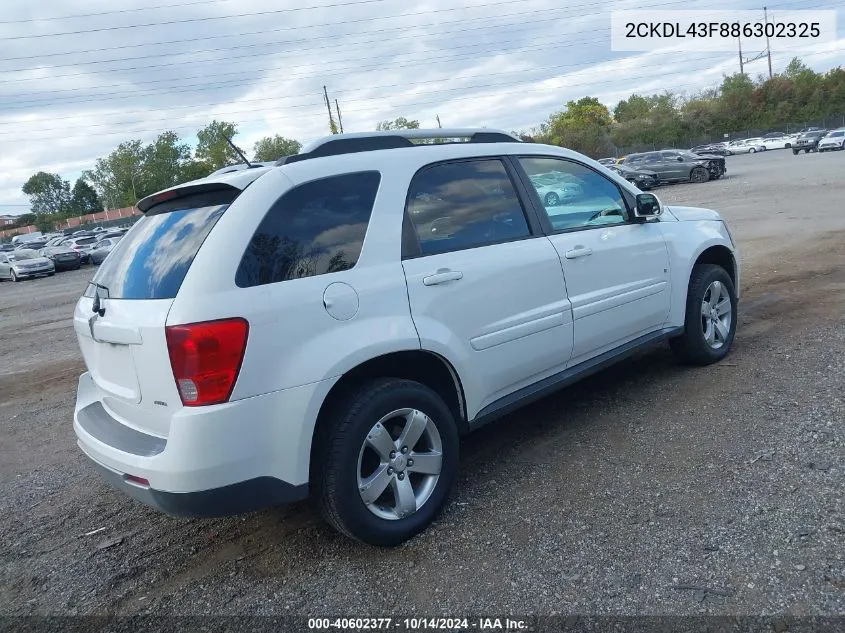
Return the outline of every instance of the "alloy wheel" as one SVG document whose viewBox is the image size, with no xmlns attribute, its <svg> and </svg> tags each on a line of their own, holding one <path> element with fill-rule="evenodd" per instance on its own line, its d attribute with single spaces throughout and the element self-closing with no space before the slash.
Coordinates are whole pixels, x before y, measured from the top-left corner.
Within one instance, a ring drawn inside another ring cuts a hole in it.
<svg viewBox="0 0 845 633">
<path fill-rule="evenodd" d="M 423 412 L 413 408 L 403 408 L 391 412 L 381 418 L 369 431 L 359 452 L 358 463 L 358 489 L 362 500 L 369 511 L 381 519 L 396 520 L 408 517 L 417 511 L 428 501 L 436 487 L 440 476 L 443 458 L 441 436 L 434 422 Z"/>
<path fill-rule="evenodd" d="M 718 349 L 726 344 L 731 328 L 732 310 L 730 296 L 724 284 L 719 280 L 711 282 L 704 295 L 701 308 L 701 315 L 702 331 L 706 342 L 712 349 Z"/>
</svg>

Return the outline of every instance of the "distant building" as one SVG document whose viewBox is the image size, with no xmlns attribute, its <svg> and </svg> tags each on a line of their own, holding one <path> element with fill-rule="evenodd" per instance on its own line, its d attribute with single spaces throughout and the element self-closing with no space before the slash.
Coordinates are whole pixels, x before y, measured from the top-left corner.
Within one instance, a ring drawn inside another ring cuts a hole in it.
<svg viewBox="0 0 845 633">
<path fill-rule="evenodd" d="M 10 215 L 0 215 L 0 226 L 6 226 L 14 224 L 18 220 L 18 216 Z"/>
</svg>

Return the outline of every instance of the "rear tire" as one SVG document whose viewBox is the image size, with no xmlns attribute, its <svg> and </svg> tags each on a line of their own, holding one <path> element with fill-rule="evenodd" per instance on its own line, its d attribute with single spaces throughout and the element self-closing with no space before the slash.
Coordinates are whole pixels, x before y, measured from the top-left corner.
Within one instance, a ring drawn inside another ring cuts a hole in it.
<svg viewBox="0 0 845 633">
<path fill-rule="evenodd" d="M 793 149 L 792 151 L 793 155 L 798 155 L 800 150 L 796 149 Z"/>
<path fill-rule="evenodd" d="M 451 410 L 434 391 L 417 382 L 393 378 L 384 378 L 363 384 L 352 390 L 329 413 L 331 421 L 320 438 L 312 478 L 317 502 L 325 519 L 338 531 L 364 543 L 379 546 L 396 546 L 411 538 L 429 526 L 440 513 L 453 486 L 458 468 L 459 443 L 457 429 Z M 408 440 L 407 451 L 400 444 L 405 432 L 419 431 L 418 439 Z M 423 458 L 428 470 L 420 469 Z M 420 463 L 412 464 L 415 455 Z"/>
<path fill-rule="evenodd" d="M 737 300 L 734 286 L 729 275 L 721 266 L 710 264 L 699 264 L 694 267 L 690 279 L 686 305 L 685 330 L 683 334 L 670 340 L 670 348 L 684 364 L 706 365 L 721 361 L 729 352 L 735 335 L 737 318 Z"/>
<path fill-rule="evenodd" d="M 756 152 L 756 149 L 754 148 L 750 148 L 749 153 L 753 153 L 752 154 Z"/>
</svg>

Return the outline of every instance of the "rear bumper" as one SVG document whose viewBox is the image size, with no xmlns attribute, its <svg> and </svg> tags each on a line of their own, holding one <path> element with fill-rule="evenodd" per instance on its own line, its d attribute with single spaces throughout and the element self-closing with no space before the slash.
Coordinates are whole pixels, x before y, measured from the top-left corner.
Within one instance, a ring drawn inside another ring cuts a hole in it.
<svg viewBox="0 0 845 633">
<path fill-rule="evenodd" d="M 91 458 L 92 463 L 109 484 L 144 504 L 155 508 L 171 516 L 184 517 L 215 517 L 246 513 L 272 506 L 298 501 L 306 498 L 308 494 L 307 483 L 297 486 L 269 477 L 262 477 L 217 488 L 185 493 L 177 493 L 160 491 L 128 481 L 124 474 L 107 467 Z"/>
<path fill-rule="evenodd" d="M 319 407 L 334 381 L 329 380 L 208 407 L 186 407 L 177 409 L 170 421 L 166 438 L 143 431 L 144 412 L 141 408 L 129 421 L 109 407 L 110 399 L 98 388 L 89 373 L 80 375 L 74 419 L 74 428 L 80 448 L 94 463 L 112 485 L 140 501 L 173 515 L 190 516 L 222 516 L 300 500 L 308 495 L 311 441 Z M 134 477 L 146 480 L 149 485 L 136 484 Z"/>
<path fill-rule="evenodd" d="M 54 263 L 55 269 L 56 271 L 63 270 L 70 270 L 79 268 L 81 264 L 81 260 L 77 259 L 73 260 L 69 260 L 65 261 L 57 260 Z"/>
</svg>

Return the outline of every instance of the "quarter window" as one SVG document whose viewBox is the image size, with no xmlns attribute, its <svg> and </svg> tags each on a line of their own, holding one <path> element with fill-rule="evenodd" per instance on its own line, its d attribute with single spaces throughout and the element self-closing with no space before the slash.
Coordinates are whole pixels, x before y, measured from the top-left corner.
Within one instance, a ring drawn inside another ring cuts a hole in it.
<svg viewBox="0 0 845 633">
<path fill-rule="evenodd" d="M 359 258 L 380 181 L 380 173 L 373 171 L 352 173 L 315 180 L 293 188 L 279 198 L 269 210 L 253 236 L 243 256 L 236 274 L 236 284 L 240 287 L 248 287 L 343 271 L 354 267 Z"/>
<path fill-rule="evenodd" d="M 528 237 L 530 232 L 522 206 L 503 163 L 498 158 L 438 164 L 425 168 L 416 174 L 410 185 L 407 204 L 407 217 L 419 242 L 419 250 L 422 255 L 427 255 L 483 246 L 490 244 Z"/>
<path fill-rule="evenodd" d="M 571 161 L 552 158 L 526 157 L 519 160 L 542 204 L 553 230 L 559 231 L 622 223 L 629 221 L 629 213 L 619 188 L 604 176 L 583 165 Z"/>
</svg>

